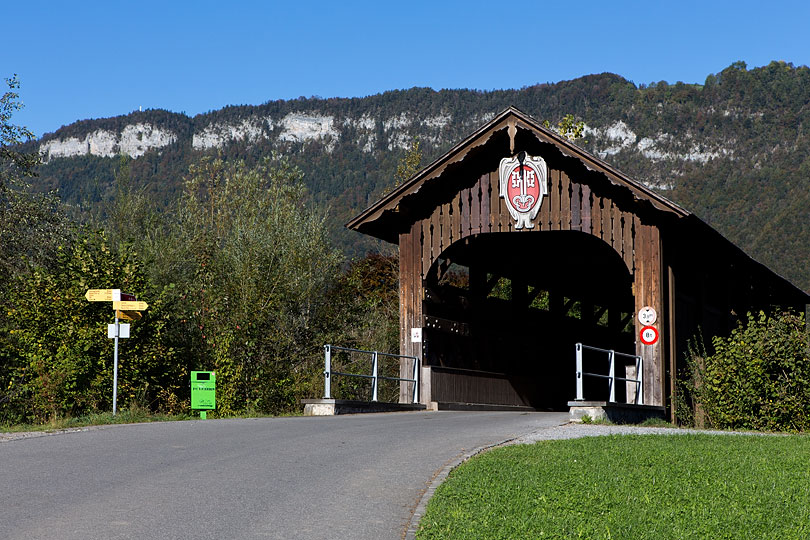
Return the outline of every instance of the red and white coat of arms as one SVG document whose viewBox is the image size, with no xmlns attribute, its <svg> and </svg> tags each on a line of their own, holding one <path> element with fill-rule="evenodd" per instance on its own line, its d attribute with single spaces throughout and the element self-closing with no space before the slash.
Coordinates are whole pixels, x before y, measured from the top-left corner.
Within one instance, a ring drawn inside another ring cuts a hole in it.
<svg viewBox="0 0 810 540">
<path fill-rule="evenodd" d="M 548 173 L 545 161 L 540 157 L 528 157 L 524 151 L 514 157 L 501 159 L 499 170 L 499 186 L 500 196 L 503 197 L 510 214 L 515 221 L 515 229 L 530 228 L 534 227 L 532 220 L 536 218 L 542 202 L 543 196 L 548 194 L 547 179 Z"/>
</svg>

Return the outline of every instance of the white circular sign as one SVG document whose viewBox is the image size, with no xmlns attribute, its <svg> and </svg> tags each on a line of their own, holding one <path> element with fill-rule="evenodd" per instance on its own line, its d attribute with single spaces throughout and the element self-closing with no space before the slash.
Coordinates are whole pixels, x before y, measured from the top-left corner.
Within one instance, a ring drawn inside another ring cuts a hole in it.
<svg viewBox="0 0 810 540">
<path fill-rule="evenodd" d="M 658 341 L 659 335 L 657 330 L 652 326 L 646 326 L 640 330 L 640 339 L 644 345 L 654 345 Z"/>
<path fill-rule="evenodd" d="M 639 311 L 638 315 L 638 319 L 641 324 L 645 326 L 651 325 L 655 323 L 657 319 L 657 314 L 654 308 L 649 306 L 645 306 Z"/>
</svg>

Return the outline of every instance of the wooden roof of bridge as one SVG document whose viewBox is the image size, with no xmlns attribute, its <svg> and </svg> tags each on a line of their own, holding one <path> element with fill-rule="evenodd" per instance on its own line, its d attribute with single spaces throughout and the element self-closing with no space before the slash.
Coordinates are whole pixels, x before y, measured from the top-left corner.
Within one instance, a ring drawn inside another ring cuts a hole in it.
<svg viewBox="0 0 810 540">
<path fill-rule="evenodd" d="M 530 146 L 544 145 L 556 158 L 566 160 L 563 166 L 568 169 L 578 169 L 588 177 L 581 181 L 613 185 L 613 192 L 625 199 L 632 198 L 634 205 L 648 213 L 657 216 L 656 221 L 676 225 L 679 235 L 693 237 L 701 247 L 700 253 L 714 253 L 715 258 L 731 257 L 746 264 L 751 272 L 767 278 L 770 283 L 794 297 L 802 297 L 810 303 L 810 295 L 800 289 L 751 257 L 695 215 L 544 126 L 541 122 L 510 106 L 447 152 L 363 211 L 345 225 L 349 228 L 395 244 L 399 243 L 399 235 L 409 230 L 411 224 L 431 211 L 446 195 L 462 188 L 462 184 L 484 173 L 496 170 L 501 158 L 514 155 Z"/>
<path fill-rule="evenodd" d="M 611 182 L 630 191 L 636 199 L 646 201 L 659 210 L 681 217 L 691 215 L 688 211 L 636 181 L 604 161 L 579 147 L 544 126 L 540 122 L 511 106 L 402 184 L 383 197 L 345 225 L 349 228 L 394 243 L 398 241 L 398 233 L 409 221 L 409 205 L 425 203 L 420 195 L 430 190 L 431 185 L 447 182 L 470 160 L 494 146 L 501 146 L 503 150 L 501 157 L 514 154 L 519 130 L 531 132 L 539 141 L 553 145 L 565 156 L 578 160 L 589 170 L 600 173 Z M 490 168 L 494 169 L 498 166 L 496 161 Z"/>
</svg>

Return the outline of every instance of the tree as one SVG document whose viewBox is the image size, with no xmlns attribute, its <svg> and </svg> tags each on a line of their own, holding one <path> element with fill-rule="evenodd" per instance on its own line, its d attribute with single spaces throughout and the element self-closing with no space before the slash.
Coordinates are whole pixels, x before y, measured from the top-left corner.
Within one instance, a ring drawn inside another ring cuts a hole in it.
<svg viewBox="0 0 810 540">
<path fill-rule="evenodd" d="M 33 133 L 26 128 L 13 124 L 11 119 L 14 112 L 22 108 L 17 91 L 20 85 L 16 76 L 5 79 L 9 89 L 0 98 L 0 278 L 0 296 L 4 284 L 8 284 L 12 276 L 25 269 L 27 259 L 42 262 L 52 258 L 54 246 L 60 242 L 59 231 L 63 230 L 64 220 L 59 208 L 58 200 L 54 194 L 32 193 L 26 179 L 35 176 L 39 158 L 38 153 L 27 153 L 20 150 L 20 145 L 33 137 Z"/>
<path fill-rule="evenodd" d="M 34 134 L 25 127 L 12 124 L 11 119 L 14 112 L 24 108 L 19 99 L 19 94 L 15 91 L 21 86 L 16 74 L 10 78 L 5 79 L 8 89 L 0 98 L 0 171 L 0 185 L 4 184 L 8 174 L 20 173 L 24 176 L 33 176 L 35 167 L 39 162 L 39 155 L 21 152 L 14 147 L 34 138 Z"/>
<path fill-rule="evenodd" d="M 417 136 L 412 140 L 411 147 L 401 159 L 397 166 L 395 177 L 395 187 L 400 185 L 409 179 L 421 169 L 422 154 L 420 138 Z"/>
<path fill-rule="evenodd" d="M 170 257 L 175 261 L 185 328 L 198 345 L 196 352 L 199 367 L 217 370 L 218 410 L 226 414 L 250 408 L 270 412 L 290 409 L 301 395 L 311 376 L 312 361 L 319 353 L 321 345 L 316 338 L 327 285 L 336 275 L 339 256 L 328 241 L 324 212 L 310 204 L 298 170 L 285 159 L 275 156 L 252 168 L 241 162 L 227 163 L 220 159 L 205 158 L 190 168 L 179 209 L 174 252 Z"/>
<path fill-rule="evenodd" d="M 582 145 L 587 144 L 588 141 L 583 139 L 585 124 L 582 120 L 577 121 L 573 114 L 567 114 L 557 123 L 556 127 L 552 128 L 550 123 L 547 119 L 543 123 L 546 128 L 551 129 L 566 139 L 572 142 L 581 142 Z"/>
<path fill-rule="evenodd" d="M 52 417 L 73 416 L 111 409 L 113 356 L 112 343 L 106 336 L 106 325 L 113 321 L 113 312 L 108 302 L 86 302 L 85 293 L 88 288 L 119 288 L 143 298 L 148 286 L 142 264 L 134 250 L 113 250 L 104 232 L 83 227 L 75 230 L 75 243 L 58 248 L 54 268 L 35 266 L 25 275 L 16 275 L 7 297 L 6 311 L 10 338 L 2 350 L 3 371 L 0 375 L 0 383 L 8 398 L 0 406 L 0 418 L 6 422 L 45 421 Z M 170 328 L 164 315 L 164 303 L 150 298 L 150 308 L 142 321 L 133 323 L 131 338 L 121 342 L 119 381 L 119 400 L 124 404 L 135 399 L 154 409 L 169 409 L 187 397 L 187 371 L 182 353 L 164 336 Z"/>
<path fill-rule="evenodd" d="M 5 407 L 18 393 L 18 388 L 12 383 L 16 376 L 14 370 L 20 360 L 14 351 L 15 347 L 13 333 L 17 326 L 12 314 L 16 308 L 17 288 L 23 280 L 31 278 L 35 267 L 54 269 L 58 264 L 56 254 L 60 246 L 66 246 L 73 240 L 67 226 L 67 222 L 55 194 L 32 193 L 27 180 L 35 175 L 39 158 L 38 154 L 23 152 L 19 146 L 34 136 L 29 129 L 11 123 L 13 113 L 22 108 L 17 91 L 20 83 L 15 76 L 5 81 L 9 88 L 0 98 L 0 307 L 0 368 L 0 407 Z"/>
</svg>

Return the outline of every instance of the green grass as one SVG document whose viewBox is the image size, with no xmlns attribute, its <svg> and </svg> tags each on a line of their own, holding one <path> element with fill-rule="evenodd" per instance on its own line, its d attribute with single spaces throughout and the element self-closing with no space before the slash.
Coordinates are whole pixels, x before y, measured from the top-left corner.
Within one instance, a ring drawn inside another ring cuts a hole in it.
<svg viewBox="0 0 810 540">
<path fill-rule="evenodd" d="M 530 445 L 501 448 L 476 457 L 453 471 L 429 502 L 417 539 L 540 539 L 553 538 L 624 539 L 810 539 L 810 438 L 803 436 L 776 437 L 696 434 L 692 435 L 648 435 L 593 437 L 564 441 L 545 441 Z"/>
<path fill-rule="evenodd" d="M 0 432 L 50 431 L 97 425 L 122 424 L 167 421 L 175 421 L 199 418 L 199 414 L 191 415 L 185 414 L 171 415 L 152 413 L 147 410 L 138 408 L 130 408 L 118 411 L 114 417 L 111 412 L 99 412 L 77 417 L 58 417 L 42 424 L 26 424 L 0 425 Z"/>
<path fill-rule="evenodd" d="M 134 406 L 125 409 L 119 409 L 114 417 L 111 412 L 99 412 L 77 417 L 58 417 L 42 424 L 20 424 L 6 425 L 0 424 L 0 433 L 6 433 L 36 431 L 52 431 L 98 425 L 122 424 L 194 420 L 200 419 L 200 411 L 182 414 L 171 414 L 154 413 L 145 408 Z M 207 412 L 207 419 L 234 418 L 259 418 L 283 416 L 303 416 L 302 412 L 297 411 L 279 415 L 272 415 L 254 411 L 247 411 L 238 415 L 220 416 L 217 411 L 212 410 Z"/>
</svg>

